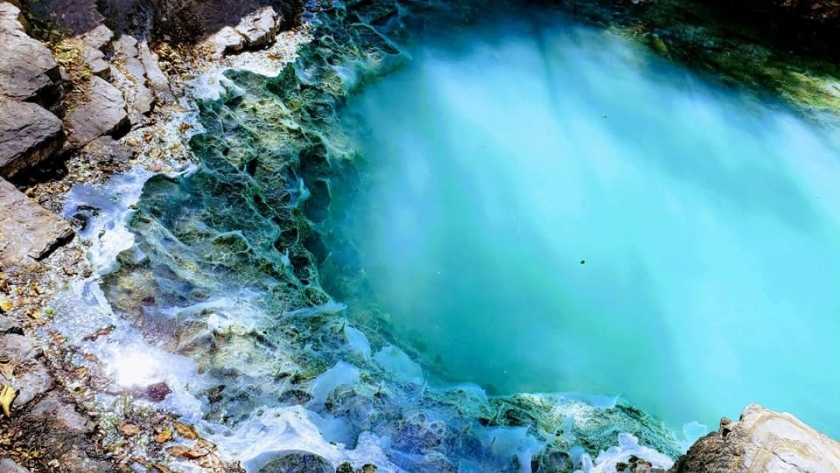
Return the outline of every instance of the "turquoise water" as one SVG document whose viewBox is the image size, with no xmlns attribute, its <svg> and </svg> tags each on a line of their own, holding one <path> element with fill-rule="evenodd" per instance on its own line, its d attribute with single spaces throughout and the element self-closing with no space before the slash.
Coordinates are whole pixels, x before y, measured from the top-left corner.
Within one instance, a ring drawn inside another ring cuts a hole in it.
<svg viewBox="0 0 840 473">
<path fill-rule="evenodd" d="M 721 416 L 735 417 L 750 402 L 790 412 L 832 435 L 840 435 L 840 369 L 840 173 L 837 137 L 749 97 L 714 87 L 688 73 L 664 64 L 602 32 L 510 20 L 505 28 L 473 28 L 414 49 L 411 66 L 371 86 L 351 100 L 346 121 L 365 157 L 364 182 L 357 194 L 332 197 L 345 208 L 346 217 L 332 233 L 349 240 L 354 251 L 336 250 L 331 258 L 355 263 L 399 344 L 418 349 L 427 366 L 446 378 L 474 381 L 496 393 L 563 391 L 619 395 L 676 426 L 696 420 L 714 427 Z"/>
</svg>

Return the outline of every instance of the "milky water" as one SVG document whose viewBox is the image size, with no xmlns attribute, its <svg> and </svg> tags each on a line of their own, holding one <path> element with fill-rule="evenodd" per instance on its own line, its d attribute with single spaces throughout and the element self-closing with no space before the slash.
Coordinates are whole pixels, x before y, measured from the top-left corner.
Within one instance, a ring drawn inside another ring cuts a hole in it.
<svg viewBox="0 0 840 473">
<path fill-rule="evenodd" d="M 405 346 L 420 348 L 428 367 L 449 378 L 474 381 L 496 393 L 567 391 L 620 395 L 676 426 L 695 419 L 715 426 L 719 416 L 736 416 L 749 402 L 789 411 L 833 435 L 840 435 L 840 344 L 840 156 L 835 135 L 746 96 L 717 88 L 685 71 L 674 69 L 602 32 L 512 22 L 505 28 L 474 29 L 413 50 L 413 64 L 351 100 L 348 120 L 367 161 L 361 194 L 333 198 L 347 207 L 349 218 L 338 231 L 351 240 L 375 301 Z"/>
</svg>

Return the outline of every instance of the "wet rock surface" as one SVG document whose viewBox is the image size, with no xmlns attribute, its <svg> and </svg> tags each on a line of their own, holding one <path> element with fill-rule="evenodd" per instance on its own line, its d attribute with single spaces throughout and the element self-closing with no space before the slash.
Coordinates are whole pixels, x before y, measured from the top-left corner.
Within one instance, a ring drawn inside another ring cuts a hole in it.
<svg viewBox="0 0 840 473">
<path fill-rule="evenodd" d="M 723 418 L 719 430 L 700 439 L 678 460 L 669 473 L 780 473 L 833 472 L 840 471 L 840 444 L 808 426 L 790 414 L 774 412 L 757 405 L 751 405 L 744 410 L 738 422 Z"/>
</svg>

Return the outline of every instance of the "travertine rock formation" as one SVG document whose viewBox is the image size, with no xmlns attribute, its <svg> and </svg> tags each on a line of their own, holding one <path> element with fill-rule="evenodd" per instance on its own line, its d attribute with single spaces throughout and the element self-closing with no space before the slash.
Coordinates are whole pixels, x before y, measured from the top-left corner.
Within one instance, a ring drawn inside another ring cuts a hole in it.
<svg viewBox="0 0 840 473">
<path fill-rule="evenodd" d="M 774 412 L 757 405 L 751 405 L 744 410 L 738 423 L 724 418 L 721 422 L 720 429 L 698 440 L 683 457 L 679 459 L 669 473 L 825 473 L 840 472 L 840 444 L 808 426 L 790 414 Z"/>
</svg>

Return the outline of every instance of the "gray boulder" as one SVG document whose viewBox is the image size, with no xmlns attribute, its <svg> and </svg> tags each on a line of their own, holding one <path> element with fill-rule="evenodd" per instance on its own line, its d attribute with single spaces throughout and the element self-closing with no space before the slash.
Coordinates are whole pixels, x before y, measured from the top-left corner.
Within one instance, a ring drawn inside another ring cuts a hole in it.
<svg viewBox="0 0 840 473">
<path fill-rule="evenodd" d="M 64 141 L 61 121 L 54 115 L 45 109 L 33 103 L 21 102 L 0 98 L 0 177 L 9 177 L 26 167 L 37 163 L 47 158 L 61 148 Z"/>
<path fill-rule="evenodd" d="M 808 426 L 790 414 L 774 412 L 757 405 L 751 405 L 744 410 L 738 423 L 724 418 L 721 422 L 720 429 L 700 439 L 675 464 L 668 473 L 821 473 L 840 472 L 840 444 Z"/>
<path fill-rule="evenodd" d="M 143 117 L 151 111 L 154 101 L 154 97 L 150 89 L 146 85 L 146 71 L 138 49 L 138 40 L 129 35 L 123 35 L 113 42 L 114 56 L 114 62 L 119 65 L 113 72 L 115 84 L 124 92 L 126 101 L 129 107 L 129 118 L 132 123 L 139 123 L 143 121 Z"/>
<path fill-rule="evenodd" d="M 0 95 L 16 100 L 27 101 L 36 101 L 46 106 L 56 103 L 60 97 L 60 89 L 53 81 L 61 79 L 58 66 L 51 52 L 44 45 L 28 36 L 24 31 L 20 18 L 20 9 L 8 2 L 0 2 L 0 60 Z"/>
<path fill-rule="evenodd" d="M 126 103 L 121 92 L 102 78 L 93 75 L 81 103 L 68 113 L 65 119 L 66 124 L 70 130 L 69 140 L 74 146 L 81 147 L 101 136 L 114 134 L 127 126 Z"/>
<path fill-rule="evenodd" d="M 12 184 L 0 179 L 0 247 L 0 266 L 29 266 L 49 255 L 57 246 L 72 239 L 74 232 L 67 222 L 46 210 L 19 191 Z"/>
</svg>

